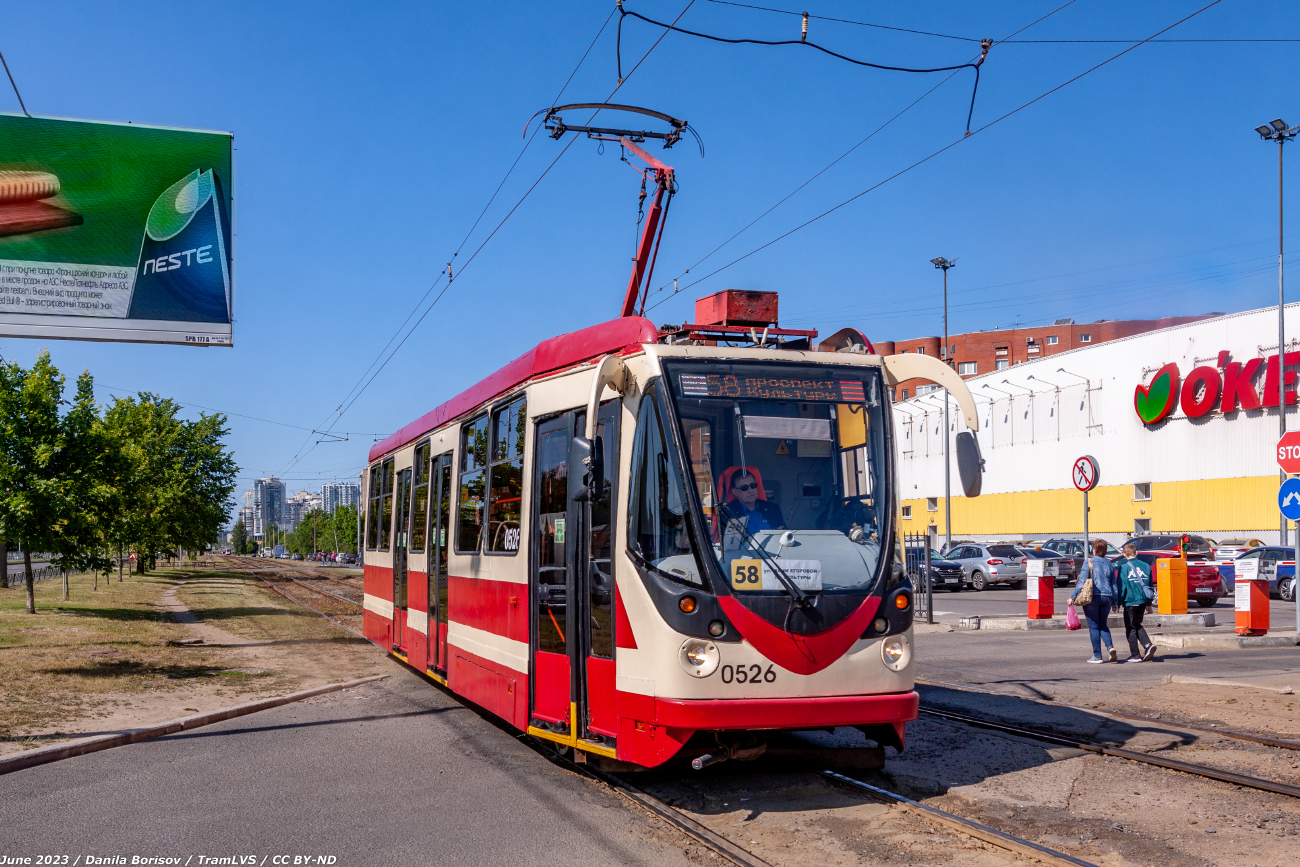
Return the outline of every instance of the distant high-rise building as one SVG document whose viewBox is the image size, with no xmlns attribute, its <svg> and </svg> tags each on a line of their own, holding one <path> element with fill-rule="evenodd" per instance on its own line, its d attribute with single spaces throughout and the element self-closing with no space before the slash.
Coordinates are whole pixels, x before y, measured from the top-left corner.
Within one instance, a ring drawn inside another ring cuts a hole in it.
<svg viewBox="0 0 1300 867">
<path fill-rule="evenodd" d="M 253 495 L 254 525 L 250 530 L 251 534 L 259 538 L 262 537 L 268 525 L 273 523 L 285 530 L 285 484 L 277 478 L 271 477 L 255 480 L 253 488 Z"/>
<path fill-rule="evenodd" d="M 322 496 L 318 493 L 310 493 L 304 491 L 291 496 L 286 499 L 284 529 L 291 531 L 312 511 L 321 509 Z"/>
<path fill-rule="evenodd" d="M 357 483 L 345 482 L 323 484 L 321 492 L 321 507 L 323 511 L 331 514 L 341 506 L 359 506 L 360 498 L 360 487 Z"/>
<path fill-rule="evenodd" d="M 255 521 L 255 511 L 251 505 L 239 509 L 238 514 L 237 522 L 243 522 L 246 535 L 250 537 L 253 535 L 253 529 Z M 251 495 L 249 500 L 251 503 Z"/>
</svg>

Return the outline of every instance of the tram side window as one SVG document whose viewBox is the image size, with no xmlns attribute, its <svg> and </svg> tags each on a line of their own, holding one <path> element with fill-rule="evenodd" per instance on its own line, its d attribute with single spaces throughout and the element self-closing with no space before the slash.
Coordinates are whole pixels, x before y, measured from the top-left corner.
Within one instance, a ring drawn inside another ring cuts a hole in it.
<svg viewBox="0 0 1300 867">
<path fill-rule="evenodd" d="M 390 545 L 390 538 L 392 530 L 394 487 L 394 462 L 391 457 L 383 463 L 381 475 L 382 479 L 382 495 L 380 507 L 379 550 L 388 552 Z"/>
<path fill-rule="evenodd" d="M 429 458 L 430 446 L 427 441 L 416 447 L 413 463 L 413 503 L 409 550 L 414 553 L 424 552 L 428 526 L 429 494 Z"/>
<path fill-rule="evenodd" d="M 525 398 L 521 397 L 506 406 L 496 410 L 492 415 L 491 463 L 488 472 L 488 550 L 492 552 L 513 554 L 518 551 L 520 539 L 524 439 L 526 420 Z"/>
<path fill-rule="evenodd" d="M 659 385 L 653 382 L 647 389 L 639 411 L 634 451 L 628 538 L 629 550 L 644 563 L 672 579 L 702 586 L 701 571 L 692 547 L 686 518 L 688 503 L 678 462 L 669 450 L 665 425 L 658 405 Z"/>
<path fill-rule="evenodd" d="M 460 485 L 455 549 L 459 553 L 475 553 L 479 551 L 483 528 L 484 495 L 486 468 L 488 461 L 488 448 L 489 420 L 486 415 L 465 424 L 462 429 Z"/>
<path fill-rule="evenodd" d="M 366 550 L 375 550 L 378 544 L 379 504 L 382 491 L 381 470 L 379 466 L 371 467 L 368 488 L 368 500 Z"/>
</svg>

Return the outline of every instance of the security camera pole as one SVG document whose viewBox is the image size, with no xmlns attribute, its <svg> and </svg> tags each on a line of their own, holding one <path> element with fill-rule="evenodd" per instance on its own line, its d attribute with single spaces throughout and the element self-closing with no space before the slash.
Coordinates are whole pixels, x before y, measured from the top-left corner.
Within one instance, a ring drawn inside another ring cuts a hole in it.
<svg viewBox="0 0 1300 867">
<path fill-rule="evenodd" d="M 944 465 L 945 535 L 945 555 L 951 547 L 952 540 L 951 521 L 949 443 L 950 435 L 948 399 L 949 392 L 945 387 L 944 392 L 943 423 L 944 431 L 943 445 Z M 930 261 L 938 269 L 943 270 L 943 307 L 944 337 L 941 354 L 945 364 L 952 367 L 951 352 L 948 343 L 948 314 L 946 278 L 948 270 L 956 264 L 957 259 L 949 260 L 942 257 L 936 257 Z"/>
<path fill-rule="evenodd" d="M 1286 434 L 1285 405 L 1285 357 L 1286 353 L 1284 315 L 1283 268 L 1283 145 L 1296 136 L 1300 126 L 1288 127 L 1287 123 L 1280 118 L 1255 128 L 1263 140 L 1278 142 L 1279 236 L 1278 278 L 1279 301 L 1278 305 L 1279 361 L 1278 382 L 1279 438 Z M 1281 517 L 1280 522 L 1280 544 L 1285 547 L 1288 543 L 1288 526 L 1286 517 Z M 1297 609 L 1297 627 L 1300 628 L 1300 605 Z M 1286 472 L 1280 472 L 1280 481 L 1284 482 L 1287 478 Z"/>
</svg>

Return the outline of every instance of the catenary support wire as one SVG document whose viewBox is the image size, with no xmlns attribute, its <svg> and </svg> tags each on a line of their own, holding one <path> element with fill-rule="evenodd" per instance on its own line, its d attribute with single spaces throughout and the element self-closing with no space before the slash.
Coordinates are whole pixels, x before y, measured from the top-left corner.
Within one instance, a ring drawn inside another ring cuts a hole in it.
<svg viewBox="0 0 1300 867">
<path fill-rule="evenodd" d="M 993 43 L 989 38 L 981 40 L 981 54 L 976 60 L 960 64 L 928 68 L 906 67 L 881 64 L 853 58 L 806 39 L 807 18 L 804 19 L 804 28 L 799 39 L 779 40 L 766 40 L 751 38 L 737 38 L 723 37 L 690 30 L 652 19 L 624 8 L 622 0 L 617 0 L 617 7 L 620 14 L 616 38 L 616 59 L 619 81 L 623 80 L 621 62 L 621 40 L 623 21 L 628 16 L 662 28 L 667 32 L 675 32 L 725 44 L 749 44 L 767 46 L 779 46 L 792 45 L 809 47 L 833 57 L 855 65 L 886 71 L 925 74 L 970 69 L 974 70 L 975 75 L 965 131 L 969 134 L 975 99 L 978 90 L 981 67 Z"/>
</svg>

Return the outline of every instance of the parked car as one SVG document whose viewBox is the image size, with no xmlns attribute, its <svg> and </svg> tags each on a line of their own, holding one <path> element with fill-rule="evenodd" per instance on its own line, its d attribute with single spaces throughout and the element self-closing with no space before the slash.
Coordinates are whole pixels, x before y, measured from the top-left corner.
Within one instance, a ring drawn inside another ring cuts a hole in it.
<svg viewBox="0 0 1300 867">
<path fill-rule="evenodd" d="M 1260 559 L 1260 575 L 1269 579 L 1270 597 L 1279 598 L 1286 602 L 1294 601 L 1295 597 L 1296 549 L 1292 547 L 1268 546 L 1258 546 L 1236 557 L 1235 560 L 1252 559 Z"/>
<path fill-rule="evenodd" d="M 1128 540 L 1137 548 L 1138 552 L 1149 551 L 1160 551 L 1179 552 L 1181 540 L 1185 535 L 1188 541 L 1188 555 L 1197 555 L 1209 560 L 1212 556 L 1213 548 L 1209 540 L 1202 536 L 1194 534 L 1148 534 L 1134 537 Z"/>
<path fill-rule="evenodd" d="M 1212 549 L 1208 540 L 1203 537 L 1191 534 L 1152 534 L 1135 537 L 1130 540 L 1138 550 L 1138 557 L 1151 567 L 1153 578 L 1157 575 L 1158 560 L 1180 556 L 1180 543 L 1184 535 L 1188 537 L 1187 567 L 1187 592 L 1189 602 L 1194 601 L 1201 607 L 1211 607 L 1228 592 L 1227 586 L 1217 567 L 1211 559 Z"/>
<path fill-rule="evenodd" d="M 942 589 L 957 593 L 962 589 L 964 582 L 963 572 L 960 564 L 931 549 L 930 574 L 933 590 Z M 925 587 L 920 581 L 924 568 L 924 548 L 908 548 L 907 552 L 908 576 L 916 590 L 920 593 Z"/>
<path fill-rule="evenodd" d="M 1068 567 L 1062 562 L 1062 577 L 1066 581 L 1057 581 L 1061 584 L 1067 583 L 1072 584 L 1076 581 L 1079 572 L 1082 568 L 1084 557 L 1084 543 L 1082 539 L 1052 538 L 1043 543 L 1041 547 L 1045 550 L 1052 550 L 1066 556 L 1069 563 Z M 1107 547 L 1107 558 L 1112 559 L 1122 553 L 1108 542 Z"/>
<path fill-rule="evenodd" d="M 1263 547 L 1264 543 L 1258 539 L 1235 538 L 1223 540 L 1216 545 L 1212 546 L 1213 559 L 1217 561 L 1229 561 L 1237 559 L 1242 555 L 1253 549 Z"/>
<path fill-rule="evenodd" d="M 1074 563 L 1073 559 L 1052 550 L 1040 547 L 1018 546 L 1018 550 L 1025 555 L 1026 559 L 1036 559 L 1057 563 L 1057 576 L 1055 580 L 1055 586 L 1063 586 L 1074 582 Z"/>
<path fill-rule="evenodd" d="M 289 559 L 296 561 L 300 561 L 304 560 L 303 555 L 296 553 L 292 553 Z"/>
<path fill-rule="evenodd" d="M 973 590 L 982 591 L 992 584 L 999 583 L 1009 584 L 1015 588 L 1024 588 L 1026 578 L 1025 555 L 1014 546 L 1001 544 L 968 543 L 955 547 L 946 557 L 960 564 L 966 584 Z"/>
</svg>

